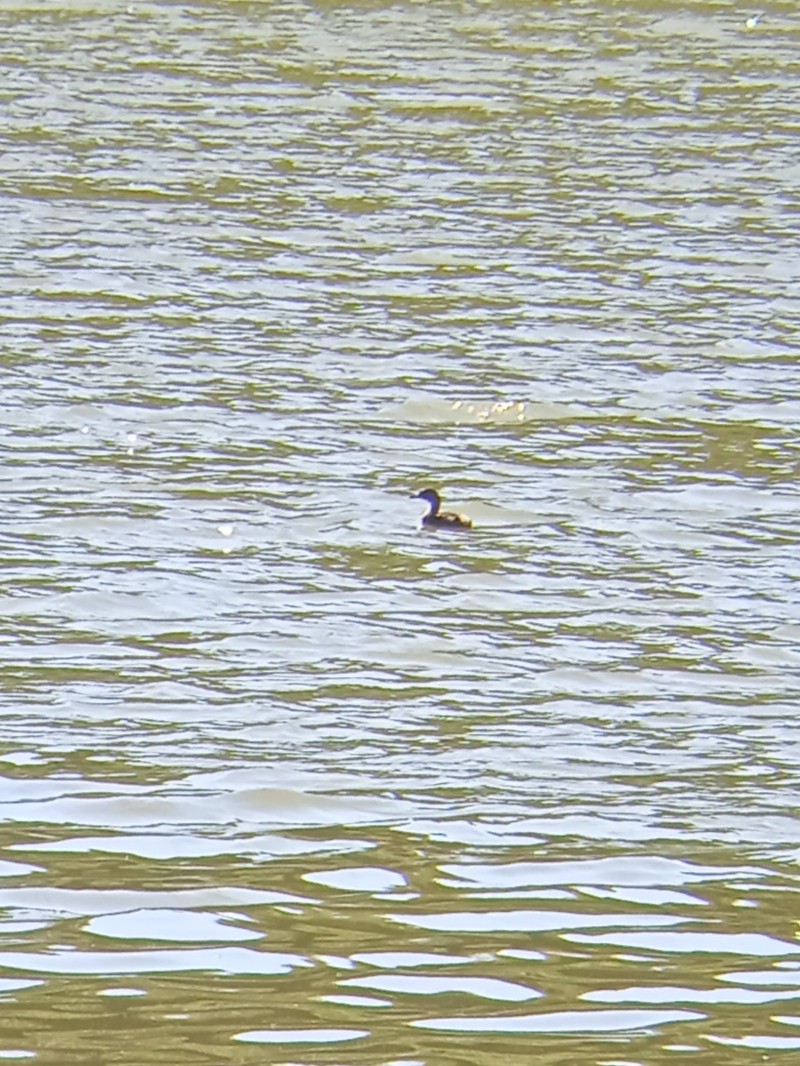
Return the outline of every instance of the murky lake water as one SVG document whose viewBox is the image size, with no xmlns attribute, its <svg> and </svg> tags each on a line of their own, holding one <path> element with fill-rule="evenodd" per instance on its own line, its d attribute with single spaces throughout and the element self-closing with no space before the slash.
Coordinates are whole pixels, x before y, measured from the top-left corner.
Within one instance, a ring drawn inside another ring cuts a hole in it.
<svg viewBox="0 0 800 1066">
<path fill-rule="evenodd" d="M 800 37 L 794 2 L 754 10 L 718 3 L 276 3 L 2 2 L 2 506 L 0 1055 L 61 1063 L 547 1064 L 791 1063 L 800 1048 L 800 918 L 798 516 L 800 390 L 797 87 Z M 421 533 L 414 491 L 431 483 L 476 522 L 471 534 Z"/>
</svg>

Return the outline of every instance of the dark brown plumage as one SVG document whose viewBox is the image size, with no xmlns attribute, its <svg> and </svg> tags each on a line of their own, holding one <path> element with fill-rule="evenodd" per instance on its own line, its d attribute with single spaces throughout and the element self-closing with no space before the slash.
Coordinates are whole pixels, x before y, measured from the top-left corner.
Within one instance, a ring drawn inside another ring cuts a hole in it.
<svg viewBox="0 0 800 1066">
<path fill-rule="evenodd" d="M 472 522 L 469 517 L 455 512 L 440 512 L 441 501 L 438 492 L 434 489 L 428 488 L 414 494 L 413 498 L 419 498 L 425 500 L 430 506 L 430 510 L 422 519 L 422 525 L 429 528 L 456 529 L 472 529 Z"/>
</svg>

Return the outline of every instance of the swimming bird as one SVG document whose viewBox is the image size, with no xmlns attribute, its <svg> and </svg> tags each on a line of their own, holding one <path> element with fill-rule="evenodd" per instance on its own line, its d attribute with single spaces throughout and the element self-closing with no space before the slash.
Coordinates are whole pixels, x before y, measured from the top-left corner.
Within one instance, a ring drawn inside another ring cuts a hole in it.
<svg viewBox="0 0 800 1066">
<path fill-rule="evenodd" d="M 425 488 L 411 497 L 425 500 L 430 506 L 430 510 L 422 519 L 422 525 L 431 528 L 460 529 L 472 529 L 472 522 L 470 518 L 462 514 L 451 512 L 440 512 L 440 495 L 434 488 Z"/>
</svg>

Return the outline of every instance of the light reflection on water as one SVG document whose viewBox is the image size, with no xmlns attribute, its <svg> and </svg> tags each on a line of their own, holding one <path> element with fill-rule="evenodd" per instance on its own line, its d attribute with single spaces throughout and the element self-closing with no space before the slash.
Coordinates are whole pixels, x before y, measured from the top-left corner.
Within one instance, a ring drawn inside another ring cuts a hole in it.
<svg viewBox="0 0 800 1066">
<path fill-rule="evenodd" d="M 121 4 L 2 5 L 6 110 L 3 134 L 3 464 L 0 800 L 0 993 L 6 998 L 0 1054 L 59 1062 L 263 1062 L 266 1044 L 284 1061 L 375 1063 L 668 1061 L 690 1051 L 713 1063 L 769 1061 L 798 1046 L 791 1006 L 800 982 L 792 901 L 798 888 L 798 660 L 796 285 L 800 255 L 792 210 L 797 182 L 792 11 L 776 2 L 759 18 L 714 1 L 678 11 L 594 3 L 550 5 Z M 476 523 L 469 536 L 421 535 L 414 491 L 430 483 Z"/>
</svg>

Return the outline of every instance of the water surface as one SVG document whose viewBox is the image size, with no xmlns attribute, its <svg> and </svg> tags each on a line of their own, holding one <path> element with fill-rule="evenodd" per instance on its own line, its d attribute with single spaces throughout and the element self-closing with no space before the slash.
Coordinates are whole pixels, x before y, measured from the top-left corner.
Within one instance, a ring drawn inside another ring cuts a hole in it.
<svg viewBox="0 0 800 1066">
<path fill-rule="evenodd" d="M 688 1057 L 712 1066 L 789 1061 L 800 1046 L 800 940 L 796 939 L 800 627 L 797 606 L 798 425 L 796 84 L 800 57 L 794 5 L 548 3 L 29 2 L 2 2 L 2 418 L 0 838 L 0 1055 L 61 1063 L 523 1064 L 663 1064 Z M 476 523 L 469 536 L 420 533 L 414 491 L 431 483 Z"/>
</svg>

